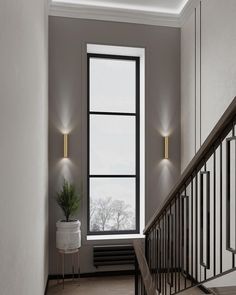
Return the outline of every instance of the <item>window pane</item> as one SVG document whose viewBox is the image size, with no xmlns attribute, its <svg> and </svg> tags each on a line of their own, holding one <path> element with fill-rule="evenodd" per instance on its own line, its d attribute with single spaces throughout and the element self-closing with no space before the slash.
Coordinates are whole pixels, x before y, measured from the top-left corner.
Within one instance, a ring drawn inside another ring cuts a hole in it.
<svg viewBox="0 0 236 295">
<path fill-rule="evenodd" d="M 98 231 L 112 231 L 131 230 L 135 230 L 135 184 L 136 180 L 133 178 L 90 178 L 90 231 L 94 232 Z"/>
<path fill-rule="evenodd" d="M 135 175 L 135 153 L 136 155 L 135 146 L 135 117 L 112 115 L 90 115 L 90 174 L 121 175 Z"/>
<path fill-rule="evenodd" d="M 120 60 L 114 59 L 94 58 L 90 58 L 90 111 L 97 111 L 120 112 L 135 112 L 135 70 L 135 61 Z"/>
</svg>

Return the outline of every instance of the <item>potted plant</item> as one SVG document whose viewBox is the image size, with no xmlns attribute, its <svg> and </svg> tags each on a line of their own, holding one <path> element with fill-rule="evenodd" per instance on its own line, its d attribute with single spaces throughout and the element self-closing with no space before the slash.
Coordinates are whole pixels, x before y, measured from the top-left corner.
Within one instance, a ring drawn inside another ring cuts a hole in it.
<svg viewBox="0 0 236 295">
<path fill-rule="evenodd" d="M 77 249 L 81 246 L 81 233 L 80 226 L 81 224 L 79 220 L 73 218 L 74 214 L 78 212 L 80 204 L 80 196 L 76 193 L 74 185 L 69 183 L 68 181 L 64 180 L 64 182 L 61 191 L 57 193 L 57 202 L 60 207 L 65 215 L 65 219 L 57 221 L 56 226 L 57 229 L 56 234 L 56 246 L 57 248 L 66 252 L 70 252 Z"/>
</svg>

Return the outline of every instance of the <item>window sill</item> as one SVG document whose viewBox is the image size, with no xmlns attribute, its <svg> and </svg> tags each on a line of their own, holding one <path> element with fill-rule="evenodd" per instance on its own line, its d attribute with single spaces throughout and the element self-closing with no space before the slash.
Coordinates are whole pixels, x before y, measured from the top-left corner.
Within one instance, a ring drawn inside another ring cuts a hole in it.
<svg viewBox="0 0 236 295">
<path fill-rule="evenodd" d="M 130 239 L 144 239 L 145 237 L 145 235 L 141 234 L 118 234 L 116 235 L 87 235 L 87 240 L 107 240 Z"/>
</svg>

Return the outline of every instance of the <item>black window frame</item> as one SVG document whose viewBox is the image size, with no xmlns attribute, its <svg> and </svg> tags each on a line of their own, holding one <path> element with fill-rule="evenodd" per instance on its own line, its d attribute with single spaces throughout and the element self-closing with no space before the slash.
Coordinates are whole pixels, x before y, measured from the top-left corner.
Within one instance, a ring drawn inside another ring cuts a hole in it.
<svg viewBox="0 0 236 295">
<path fill-rule="evenodd" d="M 140 234 L 140 57 L 134 56 L 119 55 L 107 54 L 87 53 L 87 199 L 87 235 L 111 235 L 134 234 Z M 90 115 L 102 115 L 135 116 L 136 118 L 136 160 L 135 175 L 103 175 L 91 175 L 90 172 Z M 135 61 L 136 69 L 136 95 L 135 100 L 136 104 L 135 113 L 121 112 L 114 112 L 90 111 L 90 58 L 112 59 L 119 60 L 126 60 Z M 135 215 L 136 226 L 135 230 L 104 231 L 90 231 L 90 178 L 135 178 L 136 182 Z"/>
</svg>

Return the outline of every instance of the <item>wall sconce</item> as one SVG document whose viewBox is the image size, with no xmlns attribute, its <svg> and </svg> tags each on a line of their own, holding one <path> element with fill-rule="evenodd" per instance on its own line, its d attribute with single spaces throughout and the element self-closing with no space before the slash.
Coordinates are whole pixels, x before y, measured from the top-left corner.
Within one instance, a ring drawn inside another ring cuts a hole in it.
<svg viewBox="0 0 236 295">
<path fill-rule="evenodd" d="M 64 146 L 63 156 L 64 158 L 68 158 L 68 134 L 63 134 L 63 138 Z"/>
<path fill-rule="evenodd" d="M 164 159 L 169 159 L 169 138 L 170 137 L 166 136 L 164 138 Z"/>
</svg>

